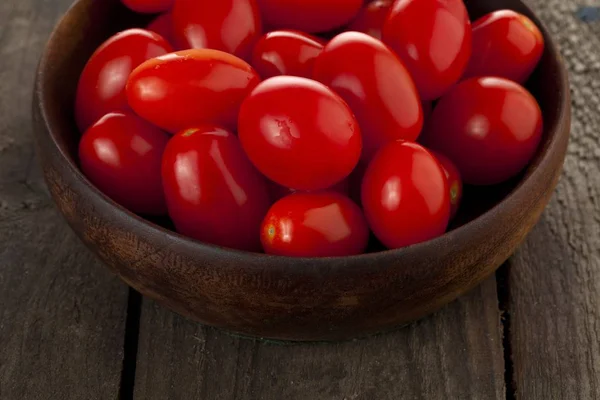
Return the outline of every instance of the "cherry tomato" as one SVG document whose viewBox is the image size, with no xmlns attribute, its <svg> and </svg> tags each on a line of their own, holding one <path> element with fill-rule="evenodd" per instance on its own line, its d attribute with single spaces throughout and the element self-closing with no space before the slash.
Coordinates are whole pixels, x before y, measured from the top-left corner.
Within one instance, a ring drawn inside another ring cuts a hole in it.
<svg viewBox="0 0 600 400">
<path fill-rule="evenodd" d="M 149 60 L 142 64 L 131 73 L 127 86 L 127 95 L 130 105 L 139 115 L 158 126 L 172 133 L 200 124 L 216 124 L 235 130 L 239 108 L 242 101 L 261 80 L 250 65 L 235 56 L 217 50 L 203 49 L 191 49 L 177 52 Z"/>
<path fill-rule="evenodd" d="M 80 77 L 76 94 L 75 113 L 77 124 L 82 133 L 100 118 L 111 111 L 124 111 L 129 109 L 125 92 L 125 86 L 131 71 L 143 62 L 151 58 L 170 53 L 172 49 L 165 39 L 155 33 L 141 29 L 128 29 L 111 37 L 96 50 L 87 63 Z"/>
<path fill-rule="evenodd" d="M 172 15 L 170 11 L 165 13 L 161 14 L 151 21 L 148 25 L 146 29 L 150 31 L 154 32 L 158 34 L 168 41 L 174 49 L 178 47 L 175 44 L 173 32 L 173 28 Z"/>
<path fill-rule="evenodd" d="M 169 212 L 178 232 L 201 241 L 247 251 L 260 251 L 260 225 L 270 205 L 266 183 L 247 159 L 235 135 L 219 127 L 206 125 L 185 130 L 172 137 L 163 156 L 162 177 Z"/>
<path fill-rule="evenodd" d="M 392 6 L 393 0 L 374 0 L 363 7 L 359 14 L 349 26 L 348 31 L 356 31 L 365 33 L 377 39 L 381 40 L 383 26 Z"/>
<path fill-rule="evenodd" d="M 300 77 L 278 76 L 269 79 L 258 85 L 243 103 L 240 110 L 238 132 L 243 147 L 254 165 L 268 178 L 284 186 L 304 190 L 315 190 L 330 187 L 348 176 L 359 160 L 362 147 L 360 128 L 347 104 L 337 95 L 321 83 Z"/>
<path fill-rule="evenodd" d="M 282 186 L 274 182 L 270 181 L 268 183 L 270 195 L 273 201 L 277 201 L 286 196 L 296 193 L 308 193 L 312 191 L 299 191 L 295 189 Z M 345 179 L 325 190 L 339 193 L 345 195 L 349 195 L 349 179 Z"/>
<path fill-rule="evenodd" d="M 443 234 L 447 227 L 450 214 L 450 202 L 447 181 L 441 165 L 430 152 L 418 144 L 404 141 L 394 141 L 380 150 L 367 168 L 362 187 L 362 203 L 367 220 L 374 234 L 387 248 L 398 248 L 432 239 Z"/>
<path fill-rule="evenodd" d="M 544 38 L 537 26 L 527 17 L 511 10 L 501 10 L 490 13 L 474 22 L 472 29 L 473 35 L 473 51 L 464 77 L 491 76 L 503 77 L 522 84 L 526 81 L 537 65 L 542 55 L 544 48 Z"/>
<path fill-rule="evenodd" d="M 462 199 L 463 191 L 462 179 L 457 168 L 451 160 L 439 152 L 430 151 L 437 159 L 442 167 L 448 183 L 449 191 L 450 205 L 451 209 L 450 214 L 450 220 L 456 215 Z"/>
<path fill-rule="evenodd" d="M 280 29 L 294 29 L 310 33 L 325 32 L 333 30 L 342 26 L 350 22 L 358 13 L 362 5 L 362 0 L 258 0 L 261 13 L 266 23 L 270 26 Z"/>
<path fill-rule="evenodd" d="M 136 12 L 143 13 L 158 13 L 166 11 L 170 9 L 173 5 L 175 0 L 121 0 L 123 4 L 132 10 Z"/>
<path fill-rule="evenodd" d="M 79 144 L 79 156 L 82 170 L 91 182 L 109 197 L 126 208 L 136 213 L 152 215 L 166 215 L 167 211 L 161 181 L 161 158 L 168 141 L 168 135 L 131 112 L 107 113 L 84 133 Z"/>
<path fill-rule="evenodd" d="M 542 117 L 540 109 L 536 101 L 528 91 L 518 84 L 503 78 L 488 77 L 486 78 L 472 78 L 457 85 L 441 99 L 435 107 L 429 128 L 423 135 L 422 141 L 426 146 L 447 156 L 456 164 L 465 183 L 477 185 L 487 185 L 500 183 L 518 174 L 533 157 L 540 143 L 542 132 Z"/>
<path fill-rule="evenodd" d="M 207 48 L 225 51 L 249 61 L 253 46 L 261 35 L 261 21 L 258 8 L 255 0 L 177 0 L 173 9 L 174 33 L 175 41 L 185 48 L 194 48 L 198 49 Z"/>
<path fill-rule="evenodd" d="M 419 96 L 409 73 L 395 54 L 380 41 L 361 32 L 345 32 L 336 36 L 327 44 L 315 63 L 314 70 L 314 78 L 330 87 L 346 101 L 354 113 L 360 125 L 363 136 L 363 159 L 369 160 L 378 149 L 387 143 L 396 139 L 415 140 L 419 135 L 423 125 L 423 116 Z"/>
<path fill-rule="evenodd" d="M 353 255 L 362 253 L 367 246 L 369 231 L 364 217 L 359 207 L 344 195 L 332 192 L 321 192 L 317 193 L 299 193 L 290 195 L 280 200 L 273 205 L 265 218 L 261 228 L 261 241 L 266 252 L 270 254 L 298 257 L 328 257 Z"/>
<path fill-rule="evenodd" d="M 383 29 L 383 38 L 385 43 L 389 45 L 404 62 L 413 77 L 422 99 L 426 101 L 438 98 L 460 79 L 467 65 L 471 52 L 471 29 L 468 15 L 462 0 L 399 0 L 394 3 Z"/>
<path fill-rule="evenodd" d="M 280 75 L 288 75 L 304 77 L 308 78 L 312 77 L 314 61 L 323 49 L 323 41 L 319 38 L 298 31 L 284 30 L 268 32 L 258 42 L 254 50 L 252 60 L 252 65 L 263 79 Z"/>
</svg>

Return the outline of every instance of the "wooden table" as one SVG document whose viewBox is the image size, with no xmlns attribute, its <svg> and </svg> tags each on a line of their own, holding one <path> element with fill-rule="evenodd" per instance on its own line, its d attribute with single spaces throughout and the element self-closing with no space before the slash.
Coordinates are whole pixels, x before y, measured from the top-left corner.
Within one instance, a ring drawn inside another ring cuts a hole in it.
<svg viewBox="0 0 600 400">
<path fill-rule="evenodd" d="M 572 0 L 529 0 L 559 42 L 571 73 L 573 100 L 572 137 L 561 182 L 542 219 L 519 250 L 493 278 L 438 313 L 397 332 L 365 340 L 335 344 L 286 345 L 243 339 L 187 321 L 133 292 L 108 272 L 80 242 L 54 209 L 44 185 L 32 148 L 30 105 L 34 70 L 49 32 L 71 0 L 1 0 L 0 5 L 0 399 L 158 399 L 255 400 L 514 399 L 600 399 L 600 22 L 582 22 L 576 15 L 578 4 Z M 584 5 L 600 5 L 600 0 L 587 0 Z"/>
</svg>

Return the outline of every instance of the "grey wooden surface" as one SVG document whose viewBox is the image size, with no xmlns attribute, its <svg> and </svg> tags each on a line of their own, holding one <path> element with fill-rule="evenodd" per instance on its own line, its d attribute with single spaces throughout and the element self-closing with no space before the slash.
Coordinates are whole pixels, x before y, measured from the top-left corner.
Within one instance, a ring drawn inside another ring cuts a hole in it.
<svg viewBox="0 0 600 400">
<path fill-rule="evenodd" d="M 600 399 L 600 22 L 584 23 L 575 16 L 578 6 L 600 6 L 600 0 L 529 0 L 561 45 L 571 74 L 573 97 L 573 134 L 563 176 L 552 202 L 532 234 L 497 276 L 435 315 L 395 332 L 364 340 L 334 344 L 283 345 L 240 338 L 192 323 L 133 293 L 98 262 L 73 235 L 51 204 L 33 155 L 30 120 L 31 89 L 35 67 L 48 33 L 71 0 L 3 0 L 0 4 L 0 399 L 230 399 L 234 400 L 489 399 Z"/>
</svg>

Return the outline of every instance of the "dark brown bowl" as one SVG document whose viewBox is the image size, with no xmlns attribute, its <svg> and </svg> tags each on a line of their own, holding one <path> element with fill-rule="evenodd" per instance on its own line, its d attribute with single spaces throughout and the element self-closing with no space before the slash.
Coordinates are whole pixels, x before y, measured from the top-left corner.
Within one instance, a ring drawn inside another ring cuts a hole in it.
<svg viewBox="0 0 600 400">
<path fill-rule="evenodd" d="M 206 324 L 253 336 L 293 340 L 333 340 L 364 336 L 396 327 L 429 314 L 472 288 L 495 271 L 514 251 L 537 221 L 553 192 L 561 171 L 569 135 L 570 105 L 567 75 L 557 49 L 538 19 L 518 0 L 467 0 L 470 16 L 477 17 L 496 9 L 511 8 L 527 15 L 541 27 L 548 43 L 543 58 L 529 85 L 543 109 L 545 128 L 543 143 L 531 165 L 518 179 L 501 186 L 486 188 L 467 188 L 467 200 L 457 227 L 437 239 L 402 249 L 341 258 L 296 259 L 241 252 L 196 242 L 128 212 L 105 196 L 86 179 L 77 167 L 76 154 L 78 135 L 72 113 L 76 81 L 87 59 L 99 44 L 115 31 L 141 23 L 115 0 L 78 0 L 53 31 L 40 63 L 35 90 L 34 117 L 38 151 L 48 186 L 58 207 L 76 233 L 110 268 L 132 287 L 179 313 Z"/>
</svg>

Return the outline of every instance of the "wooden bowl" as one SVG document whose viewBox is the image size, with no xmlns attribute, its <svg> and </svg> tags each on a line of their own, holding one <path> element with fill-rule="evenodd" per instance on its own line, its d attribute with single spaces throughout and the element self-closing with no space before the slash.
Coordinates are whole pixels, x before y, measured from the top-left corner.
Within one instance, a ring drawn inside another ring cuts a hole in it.
<svg viewBox="0 0 600 400">
<path fill-rule="evenodd" d="M 35 89 L 34 116 L 37 145 L 48 187 L 58 207 L 72 228 L 109 268 L 135 289 L 183 315 L 206 324 L 248 335 L 285 340 L 335 340 L 364 336 L 398 327 L 433 312 L 475 286 L 495 271 L 514 251 L 537 221 L 552 194 L 560 174 L 568 142 L 570 122 L 570 104 L 567 74 L 555 45 L 538 19 L 519 0 L 472 0 L 466 2 L 472 19 L 497 9 L 510 8 L 527 15 L 541 27 L 547 41 L 546 51 L 528 86 L 540 103 L 544 115 L 545 129 L 543 141 L 533 162 L 521 176 L 504 185 L 487 188 L 467 188 L 467 200 L 455 228 L 437 239 L 402 249 L 341 258 L 297 259 L 241 252 L 205 244 L 189 239 L 131 213 L 112 201 L 92 185 L 78 169 L 76 152 L 79 135 L 74 123 L 73 110 L 76 81 L 87 59 L 98 45 L 116 31 L 143 22 L 121 6 L 117 0 L 78 0 L 67 13 L 51 36 L 40 63 Z"/>
</svg>

